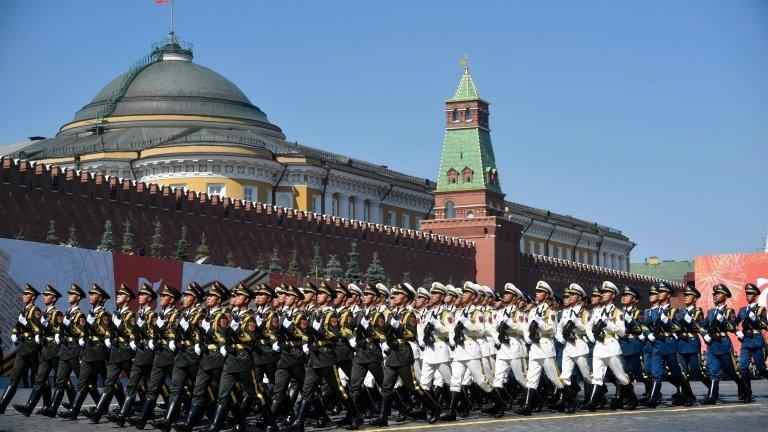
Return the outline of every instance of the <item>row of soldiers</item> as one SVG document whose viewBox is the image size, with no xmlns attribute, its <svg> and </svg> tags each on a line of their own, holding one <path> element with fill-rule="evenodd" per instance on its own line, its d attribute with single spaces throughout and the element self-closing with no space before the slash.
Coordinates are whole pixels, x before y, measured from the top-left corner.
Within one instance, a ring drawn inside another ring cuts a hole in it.
<svg viewBox="0 0 768 432">
<path fill-rule="evenodd" d="M 9 405 L 20 379 L 29 368 L 38 371 L 28 402 L 13 407 L 28 417 L 42 398 L 44 405 L 37 414 L 77 419 L 88 394 L 98 403 L 84 414 L 97 424 L 105 417 L 121 427 L 129 424 L 142 430 L 150 420 L 158 430 L 191 431 L 207 415 L 211 420 L 206 431 L 217 432 L 229 424 L 241 431 L 254 411 L 259 425 L 268 430 L 285 429 L 302 431 L 309 417 L 321 428 L 329 423 L 328 411 L 345 411 L 337 426 L 357 430 L 369 416 L 371 426 L 387 426 L 394 406 L 399 410 L 398 420 L 453 421 L 475 408 L 499 418 L 512 408 L 517 415 L 530 415 L 546 405 L 566 413 L 575 413 L 582 381 L 585 387 L 582 408 L 594 411 L 607 404 L 611 409 L 634 409 L 639 405 L 633 383 L 645 383 L 644 405 L 653 408 L 660 404 L 662 382 L 669 382 L 678 390 L 673 402 L 688 406 L 695 402 L 690 380 L 701 380 L 709 390 L 702 403 L 717 403 L 720 381 L 728 376 L 737 381 L 740 401 L 751 402 L 751 375 L 766 377 L 764 332 L 768 327 L 765 308 L 756 304 L 760 289 L 750 283 L 744 289 L 748 305 L 736 312 L 726 304 L 731 290 L 722 284 L 712 287 L 714 305 L 706 314 L 695 304 L 701 295 L 693 286 L 684 289 L 684 308 L 671 307 L 672 286 L 662 283 L 650 290 L 648 309 L 639 310 L 640 293 L 632 286 L 618 287 L 608 280 L 588 294 L 579 284 L 570 284 L 561 300 L 544 280 L 537 283 L 532 297 L 508 282 L 500 293 L 469 281 L 459 288 L 434 282 L 429 290 L 400 282 L 390 289 L 382 284 L 309 283 L 299 288 L 287 283 L 272 288 L 253 275 L 229 289 L 220 282 L 189 283 L 183 293 L 166 283 L 158 293 L 144 283 L 136 294 L 124 283 L 115 292 L 116 311 L 105 311 L 106 291 L 95 283 L 87 293 L 91 309 L 87 314 L 78 307 L 86 293 L 75 283 L 69 288 L 67 311 L 57 311 L 58 290 L 47 284 L 43 293 L 43 311 L 34 304 L 39 292 L 27 283 L 22 296 L 24 306 L 11 335 L 18 348 L 10 384 L 0 400 L 0 413 Z M 741 342 L 738 369 L 728 334 L 735 334 Z M 606 401 L 606 382 L 614 383 L 617 396 Z M 165 398 L 163 415 L 154 416 L 158 398 Z M 706 367 L 702 367 L 701 342 L 706 345 Z M 56 376 L 52 393 L 48 377 L 52 370 Z M 57 412 L 68 394 L 67 410 Z M 108 412 L 113 398 L 119 403 L 116 409 Z M 129 377 L 124 389 L 120 379 L 123 373 Z M 138 311 L 129 306 L 138 297 Z"/>
</svg>

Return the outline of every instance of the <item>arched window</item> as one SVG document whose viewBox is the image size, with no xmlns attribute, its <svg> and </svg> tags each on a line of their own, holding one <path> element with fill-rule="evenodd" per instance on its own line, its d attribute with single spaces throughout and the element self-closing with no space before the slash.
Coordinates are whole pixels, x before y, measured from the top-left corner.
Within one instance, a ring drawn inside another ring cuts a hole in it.
<svg viewBox="0 0 768 432">
<path fill-rule="evenodd" d="M 447 201 L 444 206 L 445 208 L 445 217 L 446 219 L 455 218 L 456 214 L 455 203 L 451 201 Z"/>
<path fill-rule="evenodd" d="M 465 121 L 471 121 L 473 120 L 472 111 L 470 107 L 467 107 L 465 110 Z"/>
<path fill-rule="evenodd" d="M 459 121 L 459 110 L 456 108 L 454 108 L 452 112 L 452 121 L 455 122 Z"/>
<path fill-rule="evenodd" d="M 468 167 L 465 167 L 462 171 L 463 181 L 466 182 L 472 182 L 473 174 L 473 170 Z"/>
<path fill-rule="evenodd" d="M 467 210 L 466 217 L 469 218 L 474 218 L 475 216 L 473 211 L 469 210 L 468 212 Z"/>
<path fill-rule="evenodd" d="M 452 168 L 448 170 L 447 175 L 448 182 L 452 184 L 457 183 L 458 176 L 458 172 L 454 169 Z"/>
</svg>

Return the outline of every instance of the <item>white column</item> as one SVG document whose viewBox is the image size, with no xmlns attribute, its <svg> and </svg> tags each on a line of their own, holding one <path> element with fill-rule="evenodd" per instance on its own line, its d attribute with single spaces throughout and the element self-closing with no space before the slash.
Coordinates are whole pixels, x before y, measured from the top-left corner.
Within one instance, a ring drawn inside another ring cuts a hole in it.
<svg viewBox="0 0 768 432">
<path fill-rule="evenodd" d="M 339 193 L 339 216 L 346 218 L 350 217 L 349 216 L 348 208 L 349 206 L 349 195 L 345 194 Z"/>
<path fill-rule="evenodd" d="M 329 190 L 326 190 L 326 193 L 324 199 L 324 213 L 328 215 L 332 215 L 333 201 L 333 192 Z"/>
<path fill-rule="evenodd" d="M 364 221 L 364 205 L 365 201 L 363 197 L 356 196 L 355 199 L 354 209 L 355 217 L 356 220 Z"/>
</svg>

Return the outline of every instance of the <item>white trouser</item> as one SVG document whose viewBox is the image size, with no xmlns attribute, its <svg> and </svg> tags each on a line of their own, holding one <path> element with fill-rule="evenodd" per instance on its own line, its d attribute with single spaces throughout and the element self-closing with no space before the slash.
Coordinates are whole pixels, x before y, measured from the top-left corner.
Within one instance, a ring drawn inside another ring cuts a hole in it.
<svg viewBox="0 0 768 432">
<path fill-rule="evenodd" d="M 414 379 L 419 380 L 422 373 L 422 363 L 421 359 L 415 359 L 412 372 L 414 375 Z"/>
<path fill-rule="evenodd" d="M 485 376 L 489 381 L 493 381 L 494 377 L 494 371 L 492 367 L 492 360 L 489 355 L 481 358 L 481 363 L 483 368 L 483 372 Z"/>
<path fill-rule="evenodd" d="M 342 386 L 346 387 L 348 385 L 349 379 L 341 368 L 337 368 L 338 370 L 339 380 L 342 385 Z"/>
<path fill-rule="evenodd" d="M 562 356 L 562 371 L 560 377 L 563 382 L 567 385 L 570 385 L 572 381 L 572 376 L 575 368 L 577 366 L 587 384 L 592 384 L 591 373 L 586 355 L 572 357 L 568 356 Z"/>
<path fill-rule="evenodd" d="M 480 359 L 474 359 L 470 360 L 454 360 L 451 366 L 451 383 L 450 390 L 453 392 L 459 392 L 464 381 L 465 375 L 468 373 L 471 378 L 486 392 L 492 391 L 492 387 L 491 382 L 487 379 L 483 373 Z"/>
<path fill-rule="evenodd" d="M 614 356 L 602 358 L 594 357 L 593 355 L 593 369 L 592 384 L 595 385 L 600 386 L 604 384 L 604 378 L 608 368 L 610 368 L 616 378 L 622 385 L 627 385 L 630 381 L 628 376 L 625 372 L 623 366 L 622 361 L 620 356 Z"/>
<path fill-rule="evenodd" d="M 493 387 L 501 388 L 506 381 L 509 371 L 512 370 L 515 379 L 521 386 L 526 387 L 526 380 L 524 366 L 524 359 L 520 358 L 504 360 L 497 357 L 495 363 L 495 370 L 493 382 Z"/>
<path fill-rule="evenodd" d="M 533 359 L 529 360 L 528 371 L 527 369 L 526 387 L 530 389 L 535 389 L 538 387 L 542 369 L 543 369 L 548 379 L 559 389 L 563 388 L 564 384 L 560 379 L 555 357 L 547 357 L 545 358 Z"/>
<path fill-rule="evenodd" d="M 451 371 L 449 363 L 443 363 L 431 364 L 424 362 L 421 369 L 421 373 L 419 377 L 420 385 L 425 389 L 429 389 L 433 387 L 433 382 L 435 387 L 442 386 L 443 383 L 450 383 L 451 379 Z"/>
</svg>

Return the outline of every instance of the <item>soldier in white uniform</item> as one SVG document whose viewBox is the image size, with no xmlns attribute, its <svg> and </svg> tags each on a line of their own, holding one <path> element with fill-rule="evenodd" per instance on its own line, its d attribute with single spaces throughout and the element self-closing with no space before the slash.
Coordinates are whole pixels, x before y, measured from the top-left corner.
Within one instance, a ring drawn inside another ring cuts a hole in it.
<svg viewBox="0 0 768 432">
<path fill-rule="evenodd" d="M 525 405 L 515 412 L 520 415 L 531 415 L 539 397 L 537 390 L 542 371 L 556 388 L 561 390 L 564 403 L 568 406 L 575 405 L 575 400 L 570 388 L 566 387 L 560 378 L 556 362 L 556 354 L 554 340 L 554 336 L 557 325 L 556 312 L 549 308 L 548 300 L 553 294 L 551 287 L 544 281 L 538 281 L 535 290 L 535 298 L 536 306 L 528 312 L 528 326 L 525 330 L 524 337 L 526 342 L 530 343 L 529 354 L 529 363 L 526 380 L 527 391 Z"/>
<path fill-rule="evenodd" d="M 462 290 L 461 303 L 465 306 L 456 312 L 449 329 L 449 344 L 453 351 L 451 386 L 451 399 L 449 411 L 440 418 L 445 421 L 455 421 L 458 403 L 461 396 L 461 388 L 465 373 L 468 369 L 474 382 L 494 401 L 494 416 L 501 417 L 504 413 L 505 404 L 498 392 L 494 391 L 493 387 L 482 371 L 480 346 L 477 341 L 482 329 L 482 323 L 479 317 L 481 312 L 473 305 L 477 292 L 472 282 L 466 282 Z"/>
<path fill-rule="evenodd" d="M 502 308 L 496 313 L 495 327 L 492 332 L 496 351 L 494 370 L 493 386 L 509 401 L 510 397 L 505 389 L 505 382 L 511 370 L 514 379 L 521 388 L 525 388 L 526 384 L 525 373 L 525 362 L 528 350 L 523 337 L 526 326 L 527 315 L 517 309 L 517 302 L 523 295 L 521 291 L 511 283 L 506 283 L 502 299 Z"/>
<path fill-rule="evenodd" d="M 578 383 L 572 382 L 574 368 L 577 366 L 586 383 L 592 385 L 590 366 L 588 362 L 589 346 L 586 340 L 586 328 L 589 321 L 589 312 L 581 306 L 582 300 L 586 298 L 586 293 L 582 287 L 572 282 L 565 292 L 565 308 L 562 313 L 562 318 L 558 323 L 556 335 L 556 339 L 564 345 L 562 360 L 562 372 L 560 376 L 565 385 L 570 387 L 573 395 L 577 394 L 579 390 Z M 563 407 L 567 413 L 576 407 Z"/>
<path fill-rule="evenodd" d="M 450 365 L 451 361 L 450 350 L 447 342 L 450 324 L 448 318 L 451 314 L 443 302 L 447 292 L 446 286 L 438 282 L 433 282 L 431 287 L 429 305 L 425 310 L 424 325 L 419 335 L 419 344 L 422 350 L 422 366 L 420 378 L 420 384 L 427 391 L 433 390 L 438 386 L 434 383 L 439 377 L 443 385 L 450 383 L 451 371 Z"/>
<path fill-rule="evenodd" d="M 609 367 L 620 384 L 619 397 L 626 405 L 627 409 L 632 410 L 636 408 L 638 403 L 630 380 L 623 367 L 619 342 L 618 338 L 625 336 L 625 326 L 621 311 L 612 303 L 619 292 L 618 288 L 611 281 L 604 281 L 601 288 L 602 300 L 600 307 L 594 309 L 587 327 L 587 334 L 590 339 L 595 341 L 593 354 L 592 381 L 592 388 L 587 408 L 591 411 L 595 411 L 604 394 L 604 377 Z"/>
</svg>

